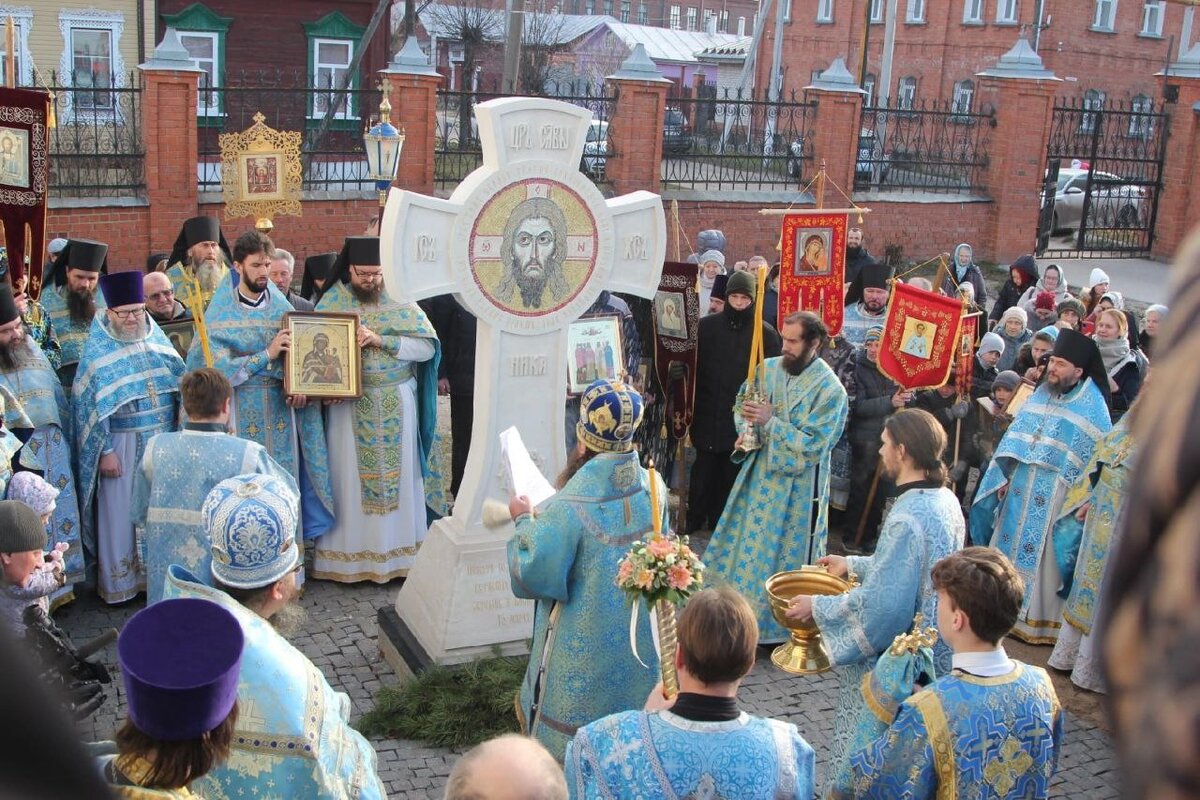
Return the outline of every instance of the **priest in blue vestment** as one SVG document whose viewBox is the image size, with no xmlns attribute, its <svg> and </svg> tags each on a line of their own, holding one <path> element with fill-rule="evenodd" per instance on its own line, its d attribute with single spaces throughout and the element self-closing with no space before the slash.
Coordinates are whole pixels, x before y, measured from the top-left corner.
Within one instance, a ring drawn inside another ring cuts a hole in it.
<svg viewBox="0 0 1200 800">
<path fill-rule="evenodd" d="M 644 664 L 632 652 L 630 610 L 624 592 L 615 584 L 618 566 L 632 544 L 653 532 L 650 491 L 657 491 L 662 530 L 666 530 L 667 489 L 660 477 L 652 487 L 649 472 L 640 466 L 632 441 L 644 411 L 640 394 L 619 381 L 597 380 L 581 396 L 576 446 L 558 483 L 559 491 L 544 503 L 535 519 L 527 497 L 513 498 L 509 506 L 517 528 L 507 547 L 509 574 L 514 596 L 536 600 L 532 648 L 517 704 L 522 730 L 540 741 L 561 762 L 567 743 L 579 727 L 611 713 L 641 707 L 658 676 L 648 613 L 640 611 L 633 635 Z"/>
<path fill-rule="evenodd" d="M 1066 328 L 1060 332 L 1041 385 L 1023 405 L 1000 442 L 984 476 L 970 512 L 971 541 L 980 544 L 989 543 L 1006 555 L 1014 564 L 1025 585 L 1025 599 L 1013 635 L 1032 644 L 1054 644 L 1060 627 L 1064 602 L 1058 593 L 1070 579 L 1061 572 L 1069 554 L 1056 551 L 1056 539 L 1050 534 L 1071 488 L 1080 481 L 1098 443 L 1112 427 L 1108 406 L 1107 373 L 1095 341 L 1077 332 Z"/>
<path fill-rule="evenodd" d="M 316 542 L 312 576 L 344 582 L 370 580 L 380 584 L 407 574 L 427 533 L 426 482 L 436 424 L 438 371 L 440 347 L 435 330 L 418 304 L 395 301 L 383 285 L 378 237 L 348 237 L 317 308 L 319 312 L 348 313 L 358 315 L 358 342 L 362 363 L 362 397 L 327 408 L 326 432 L 331 476 L 338 515 L 335 526 Z"/>
<path fill-rule="evenodd" d="M 233 388 L 219 371 L 207 367 L 184 374 L 180 384 L 180 397 L 187 419 L 180 431 L 157 434 L 149 441 L 135 475 L 131 513 L 134 524 L 140 529 L 140 560 L 144 568 L 148 604 L 161 600 L 168 567 L 179 564 L 204 583 L 211 583 L 211 546 L 200 510 L 210 490 L 223 480 L 245 474 L 269 474 L 284 482 L 293 493 L 299 494 L 294 479 L 258 444 L 229 434 L 227 429 Z"/>
<path fill-rule="evenodd" d="M 850 755 L 854 797 L 882 800 L 898 798 L 925 800 L 947 797 L 1005 800 L 1039 800 L 1049 797 L 1062 739 L 1062 711 L 1050 678 L 1043 669 L 1010 659 L 1000 643 L 1018 619 L 1024 597 L 1023 582 L 1007 558 L 991 548 L 970 547 L 937 563 L 931 576 L 938 595 L 938 631 L 953 650 L 953 670 L 903 702 L 889 730 L 871 745 Z"/>
<path fill-rule="evenodd" d="M 742 800 L 811 800 L 814 790 L 814 752 L 793 724 L 750 715 L 738 707 L 736 694 L 741 681 L 754 666 L 758 633 L 754 610 L 733 588 L 704 589 L 689 599 L 677 622 L 679 694 L 670 701 L 663 700 L 660 688 L 652 693 L 646 710 L 630 710 L 607 716 L 580 729 L 567 748 L 565 768 L 570 796 L 579 800 L 596 800 L 634 796 L 648 800 L 683 798 L 738 798 Z"/>
<path fill-rule="evenodd" d="M 301 491 L 301 523 L 304 540 L 311 540 L 332 528 L 334 506 L 321 404 L 303 396 L 285 394 L 283 381 L 285 352 L 290 345 L 290 334 L 283 326 L 283 316 L 294 309 L 267 277 L 275 247 L 269 237 L 251 230 L 236 240 L 233 256 L 239 279 L 236 287 L 222 282 L 216 289 L 205 315 L 214 367 L 224 374 L 235 389 L 230 423 L 238 436 L 261 444 L 276 461 L 296 479 Z M 206 366 L 201 343 L 198 336 L 193 339 L 186 362 L 190 370 Z"/>
<path fill-rule="evenodd" d="M 163 598 L 193 597 L 215 602 L 235 616 L 246 638 L 237 690 L 239 713 L 229 757 L 191 786 L 203 798 L 311 798 L 315 800 L 374 800 L 387 796 L 378 774 L 376 753 L 369 742 L 349 725 L 350 698 L 334 690 L 314 664 L 281 635 L 302 623 L 296 579 L 303 562 L 297 539 L 298 497 L 287 483 L 271 475 L 241 475 L 221 482 L 209 493 L 201 510 L 212 541 L 211 587 L 177 564 L 169 568 Z"/>
<path fill-rule="evenodd" d="M 95 541 L 83 541 L 72 453 L 72 421 L 70 407 L 58 375 L 41 349 L 27 334 L 9 286 L 0 281 L 0 388 L 6 392 L 5 427 L 11 431 L 17 428 L 32 428 L 32 433 L 16 455 L 20 467 L 41 473 L 45 480 L 60 491 L 48 526 L 49 548 L 64 542 L 69 546 L 64 555 L 66 584 L 54 599 L 69 597 L 74 583 L 85 581 L 85 566 L 90 582 L 95 580 Z"/>
<path fill-rule="evenodd" d="M 104 307 L 103 295 L 97 291 L 98 277 L 107 271 L 107 244 L 89 240 L 75 239 L 69 241 L 53 262 L 49 274 L 44 277 L 45 289 L 38 298 L 49 318 L 60 347 L 60 364 L 56 369 L 69 398 L 80 356 L 91 331 L 92 323 L 98 310 Z"/>
<path fill-rule="evenodd" d="M 781 642 L 788 636 L 772 615 L 763 590 L 764 582 L 776 572 L 812 562 L 826 554 L 831 453 L 843 430 L 848 412 L 847 393 L 830 366 L 818 356 L 828 336 L 822 319 L 810 312 L 795 312 L 783 321 L 781 332 L 783 356 L 764 361 L 759 374 L 766 402 L 744 400 L 750 386 L 743 384 L 734 413 L 757 425 L 762 446 L 749 452 L 735 448 L 732 459 L 743 464 L 704 556 L 712 580 L 725 580 L 738 589 L 755 607 L 762 642 Z"/>
<path fill-rule="evenodd" d="M 897 496 L 883 522 L 876 551 L 870 556 L 828 556 L 817 561 L 837 576 L 856 575 L 861 584 L 840 595 L 810 597 L 802 594 L 793 599 L 787 615 L 797 619 L 813 618 L 821 632 L 832 663 L 839 666 L 839 696 L 825 794 L 847 781 L 848 746 L 864 714 L 870 714 L 862 690 L 862 681 L 898 634 L 908 632 L 918 611 L 925 620 L 936 619 L 937 597 L 929 578 L 933 563 L 964 546 L 965 528 L 961 508 L 954 493 L 946 486 L 946 472 L 942 457 L 947 441 L 943 426 L 927 411 L 906 408 L 889 417 L 884 425 L 880 455 L 882 473 L 896 484 Z M 950 648 L 940 641 L 934 648 L 934 668 L 941 674 L 950 668 Z"/>
<path fill-rule="evenodd" d="M 99 283 L 108 307 L 96 317 L 81 356 L 73 387 L 73 396 L 80 503 L 85 530 L 95 529 L 99 568 L 98 593 L 108 603 L 125 602 L 144 587 L 131 508 L 134 480 L 148 441 L 156 434 L 176 430 L 178 415 L 178 382 L 184 371 L 184 362 L 158 325 L 148 318 L 144 304 L 142 277 L 140 271 L 124 271 L 103 276 Z M 95 518 L 90 512 L 95 498 Z"/>
</svg>

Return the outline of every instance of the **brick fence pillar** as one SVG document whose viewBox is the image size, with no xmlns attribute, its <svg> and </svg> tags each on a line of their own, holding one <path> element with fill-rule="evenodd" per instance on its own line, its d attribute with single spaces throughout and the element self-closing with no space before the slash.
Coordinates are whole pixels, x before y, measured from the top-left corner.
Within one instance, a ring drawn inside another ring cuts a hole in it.
<svg viewBox="0 0 1200 800">
<path fill-rule="evenodd" d="M 609 154 L 606 164 L 606 174 L 618 195 L 641 189 L 658 194 L 660 188 L 663 139 L 667 93 L 671 82 L 664 78 L 646 54 L 643 45 L 638 44 L 618 72 L 605 80 L 609 90 L 616 98 L 607 134 Z"/>
<path fill-rule="evenodd" d="M 1039 214 L 1038 191 L 1043 180 L 1053 109 L 1053 99 L 1061 80 L 1044 68 L 1040 58 L 1025 39 L 1020 39 L 1012 49 L 999 58 L 996 67 L 977 74 L 980 79 L 979 98 L 981 105 L 991 105 L 995 110 L 995 123 L 990 139 L 987 168 L 984 177 L 986 191 L 993 201 L 991 220 L 976 246 L 977 251 L 988 253 L 999 263 L 1009 264 L 1022 254 L 1032 252 L 1036 242 Z"/>
<path fill-rule="evenodd" d="M 150 60 L 138 66 L 143 75 L 142 125 L 145 154 L 145 172 L 149 219 L 149 242 L 152 249 L 170 249 L 184 220 L 198 214 L 198 135 L 196 123 L 200 70 L 195 67 L 173 28 L 168 28 Z"/>
<path fill-rule="evenodd" d="M 1169 116 L 1169 135 L 1166 143 L 1152 256 L 1170 261 L 1185 237 L 1200 220 L 1200 182 L 1193 178 L 1200 154 L 1200 43 L 1159 76 L 1166 86 L 1178 87 L 1176 99 L 1165 107 Z"/>
<path fill-rule="evenodd" d="M 812 180 L 823 161 L 827 177 L 849 196 L 852 192 L 858 149 L 858 135 L 864 92 L 857 84 L 845 65 L 843 58 L 839 57 L 805 90 L 815 94 L 819 104 L 815 122 L 810 128 L 813 141 L 813 156 L 812 169 L 804 172 L 801 177 L 804 186 Z M 847 204 L 832 187 L 827 187 L 825 198 L 817 198 L 819 204 L 831 207 L 843 207 Z"/>
<path fill-rule="evenodd" d="M 386 69 L 380 71 L 380 76 L 390 84 L 390 97 L 399 125 L 405 132 L 405 141 L 393 186 L 424 194 L 433 194 L 435 181 L 434 160 L 438 122 L 437 92 L 444 78 L 430 65 L 428 57 L 421 49 L 415 37 L 410 37 Z"/>
</svg>

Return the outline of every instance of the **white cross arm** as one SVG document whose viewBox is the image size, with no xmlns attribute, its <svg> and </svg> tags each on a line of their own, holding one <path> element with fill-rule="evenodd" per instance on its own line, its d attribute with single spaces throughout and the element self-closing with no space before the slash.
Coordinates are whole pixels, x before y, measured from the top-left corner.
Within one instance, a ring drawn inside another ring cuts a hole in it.
<svg viewBox="0 0 1200 800">
<path fill-rule="evenodd" d="M 450 264 L 450 245 L 461 206 L 454 202 L 393 188 L 389 194 L 381 226 L 380 252 L 386 286 L 392 296 L 399 300 L 411 302 L 442 294 L 454 293 L 455 286 Z"/>
<path fill-rule="evenodd" d="M 502 169 L 523 161 L 538 160 L 556 162 L 576 169 L 580 163 L 592 115 L 590 110 L 569 103 L 541 98 L 501 98 L 481 103 L 475 107 L 484 163 Z"/>
<path fill-rule="evenodd" d="M 666 252 L 666 232 L 665 213 L 660 196 L 646 191 L 638 191 L 609 200 L 607 204 L 613 216 L 614 252 L 612 272 L 604 286 L 612 291 L 652 298 L 658 288 Z"/>
</svg>

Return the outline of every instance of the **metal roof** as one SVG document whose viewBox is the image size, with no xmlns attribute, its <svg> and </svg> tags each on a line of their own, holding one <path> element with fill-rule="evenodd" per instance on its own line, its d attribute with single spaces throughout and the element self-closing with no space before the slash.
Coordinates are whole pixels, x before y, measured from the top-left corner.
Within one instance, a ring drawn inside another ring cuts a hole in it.
<svg viewBox="0 0 1200 800">
<path fill-rule="evenodd" d="M 704 31 L 690 31 L 624 23 L 608 15 L 529 15 L 525 16 L 525 27 L 527 34 L 533 26 L 541 26 L 540 37 L 553 36 L 553 41 L 546 44 L 569 44 L 589 34 L 599 27 L 605 26 L 631 50 L 639 43 L 644 46 L 650 58 L 656 62 L 679 63 L 697 63 L 701 51 L 717 51 L 711 55 L 721 55 L 727 50 L 739 45 L 746 49 L 751 38 L 732 34 L 710 33 Z M 421 23 L 430 34 L 445 40 L 456 40 L 454 6 L 432 3 L 420 12 Z M 501 32 L 496 41 L 503 40 L 504 11 L 471 8 L 470 14 L 489 14 L 488 26 Z M 547 16 L 553 16 L 553 22 L 546 23 Z"/>
</svg>

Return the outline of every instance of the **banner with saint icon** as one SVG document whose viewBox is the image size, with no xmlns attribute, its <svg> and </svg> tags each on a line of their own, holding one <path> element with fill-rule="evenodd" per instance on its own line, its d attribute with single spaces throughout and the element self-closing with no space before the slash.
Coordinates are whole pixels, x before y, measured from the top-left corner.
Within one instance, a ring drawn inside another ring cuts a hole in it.
<svg viewBox="0 0 1200 800">
<path fill-rule="evenodd" d="M 42 284 L 42 254 L 44 244 L 49 174 L 48 147 L 48 122 L 51 99 L 47 91 L 0 87 L 0 218 L 12 281 L 14 285 L 28 272 L 29 279 L 26 291 L 31 299 L 38 299 Z"/>
<path fill-rule="evenodd" d="M 878 360 L 878 369 L 906 390 L 936 388 L 945 385 L 960 353 L 960 336 L 964 306 L 962 300 L 923 290 L 904 283 L 894 282 L 892 287 L 885 319 Z"/>
<path fill-rule="evenodd" d="M 959 352 L 957 358 L 956 381 L 956 391 L 960 398 L 969 398 L 974 370 L 975 345 L 977 328 L 982 315 L 977 312 L 962 317 Z"/>
<path fill-rule="evenodd" d="M 697 350 L 697 329 L 699 318 L 699 298 L 696 286 L 697 268 L 695 264 L 682 262 L 664 262 L 659 287 L 653 301 L 652 316 L 654 336 L 654 370 L 666 402 L 664 426 L 676 441 L 684 439 L 692 422 Z"/>
<path fill-rule="evenodd" d="M 846 240 L 848 213 L 812 210 L 788 213 L 783 218 L 779 288 L 778 320 L 782 320 L 789 314 L 799 310 L 813 311 L 823 319 L 831 336 L 840 333 L 843 320 Z"/>
</svg>

